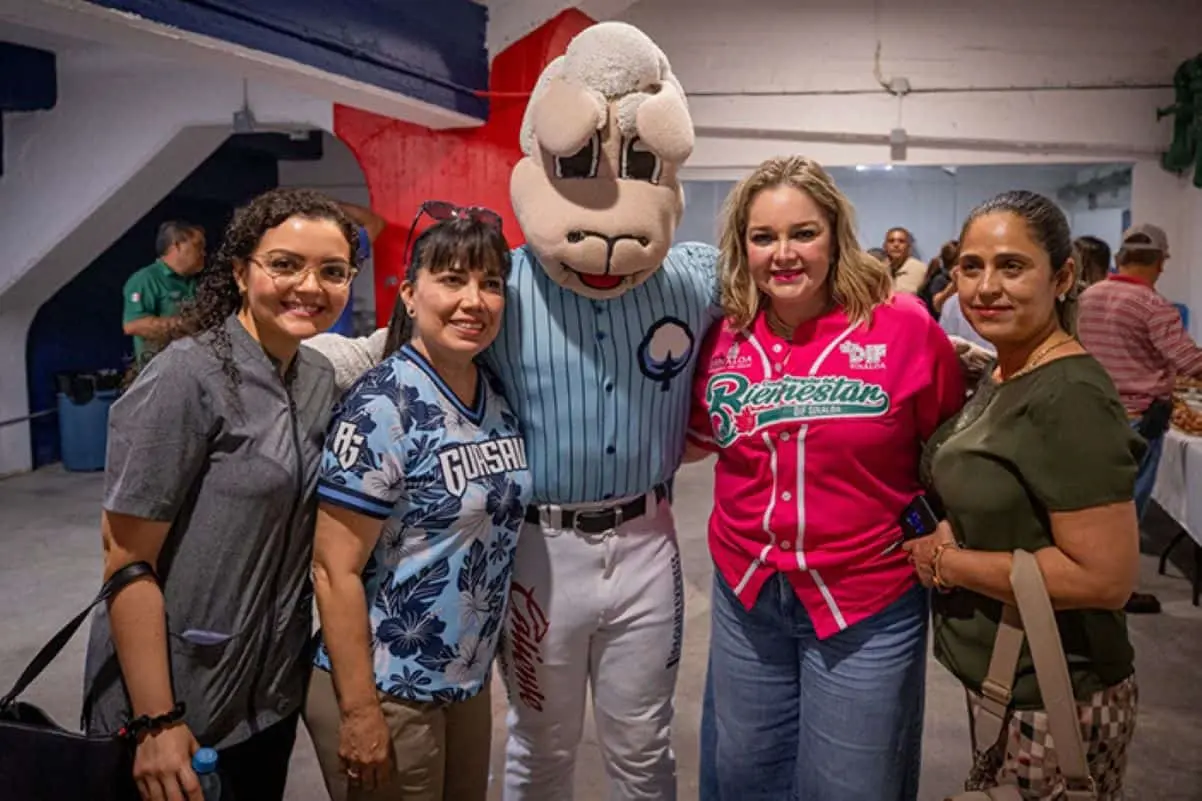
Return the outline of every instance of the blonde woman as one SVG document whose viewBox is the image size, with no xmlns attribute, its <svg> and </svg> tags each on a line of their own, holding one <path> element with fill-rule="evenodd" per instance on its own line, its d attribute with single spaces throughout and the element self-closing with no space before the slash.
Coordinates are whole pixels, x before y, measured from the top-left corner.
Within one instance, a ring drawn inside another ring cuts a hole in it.
<svg viewBox="0 0 1202 801">
<path fill-rule="evenodd" d="M 900 801 L 917 797 L 929 602 L 903 552 L 900 520 L 922 492 L 918 468 L 923 442 L 963 402 L 964 385 L 955 350 L 917 296 L 892 293 L 889 271 L 862 250 L 855 237 L 852 207 L 821 166 L 804 157 L 768 160 L 733 189 L 724 212 L 722 298 L 726 319 L 707 336 L 697 371 L 689 440 L 692 459 L 707 451 L 717 453 L 715 499 L 708 537 L 715 568 L 710 661 L 712 709 L 707 702 L 702 775 L 712 778 L 721 797 L 748 800 L 789 798 Z"/>
</svg>

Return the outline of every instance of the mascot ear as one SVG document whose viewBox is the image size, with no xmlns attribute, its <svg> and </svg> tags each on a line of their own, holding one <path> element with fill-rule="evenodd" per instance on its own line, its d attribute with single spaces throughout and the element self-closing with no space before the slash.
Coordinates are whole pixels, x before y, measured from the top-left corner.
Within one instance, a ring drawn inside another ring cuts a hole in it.
<svg viewBox="0 0 1202 801">
<path fill-rule="evenodd" d="M 548 81 L 533 110 L 532 122 L 534 136 L 540 146 L 552 154 L 558 156 L 569 156 L 580 151 L 597 131 L 604 127 L 607 117 L 607 105 L 603 97 L 595 91 L 557 76 Z"/>
<path fill-rule="evenodd" d="M 636 120 L 638 134 L 647 147 L 668 162 L 681 164 L 690 156 L 694 143 L 694 130 L 683 93 L 674 78 L 669 77 L 661 83 L 659 92 L 644 98 L 638 106 Z"/>
</svg>

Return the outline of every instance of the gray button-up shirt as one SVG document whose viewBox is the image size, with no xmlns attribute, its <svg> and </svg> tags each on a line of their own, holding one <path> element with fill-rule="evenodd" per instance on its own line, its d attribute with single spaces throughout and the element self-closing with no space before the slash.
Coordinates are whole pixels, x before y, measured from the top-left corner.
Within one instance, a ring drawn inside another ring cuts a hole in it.
<svg viewBox="0 0 1202 801">
<path fill-rule="evenodd" d="M 335 393 L 333 369 L 323 356 L 302 346 L 285 378 L 235 316 L 224 324 L 240 379 L 235 388 L 213 348 L 211 334 L 177 341 L 157 356 L 111 409 L 104 506 L 108 511 L 172 523 L 157 564 L 165 599 L 174 696 L 186 704 L 186 721 L 202 746 L 226 748 L 299 710 L 312 654 L 311 557 L 316 508 L 315 487 L 324 435 Z M 94 617 L 85 670 L 85 727 L 92 732 L 113 732 L 129 719 L 130 709 L 110 635 L 107 609 Z"/>
</svg>

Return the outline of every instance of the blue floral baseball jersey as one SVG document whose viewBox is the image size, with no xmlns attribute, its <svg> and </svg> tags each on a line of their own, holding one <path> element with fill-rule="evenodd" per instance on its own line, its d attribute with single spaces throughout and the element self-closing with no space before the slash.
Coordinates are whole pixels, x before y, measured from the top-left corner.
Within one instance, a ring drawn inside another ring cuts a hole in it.
<svg viewBox="0 0 1202 801">
<path fill-rule="evenodd" d="M 407 344 L 357 381 L 336 406 L 324 450 L 317 491 L 319 500 L 387 521 L 363 574 L 373 640 L 375 677 L 379 690 L 396 697 L 419 702 L 462 701 L 478 693 L 487 681 L 506 609 L 515 546 L 531 484 L 520 426 L 492 376 L 482 369 L 476 397 L 470 407 L 459 400 L 420 353 Z M 318 667 L 329 671 L 329 657 L 323 642 L 315 659 Z"/>
</svg>

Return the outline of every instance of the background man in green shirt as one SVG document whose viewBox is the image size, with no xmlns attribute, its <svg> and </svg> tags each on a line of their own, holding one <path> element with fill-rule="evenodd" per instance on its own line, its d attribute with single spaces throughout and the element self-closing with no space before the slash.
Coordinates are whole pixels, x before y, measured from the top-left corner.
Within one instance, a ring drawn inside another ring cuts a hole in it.
<svg viewBox="0 0 1202 801">
<path fill-rule="evenodd" d="M 146 352 L 155 350 L 166 341 L 178 314 L 180 304 L 194 296 L 197 275 L 205 264 L 205 232 L 199 225 L 181 221 L 167 221 L 160 225 L 156 239 L 157 261 L 133 273 L 124 285 L 123 331 L 133 337 L 135 361 L 141 363 Z"/>
</svg>

